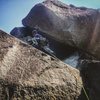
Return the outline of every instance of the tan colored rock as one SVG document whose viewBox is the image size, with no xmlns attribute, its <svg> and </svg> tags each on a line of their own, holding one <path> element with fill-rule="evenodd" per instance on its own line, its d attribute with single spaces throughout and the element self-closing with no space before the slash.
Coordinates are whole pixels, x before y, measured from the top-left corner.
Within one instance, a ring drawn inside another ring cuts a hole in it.
<svg viewBox="0 0 100 100">
<path fill-rule="evenodd" d="M 100 40 L 98 36 L 99 36 L 100 31 L 99 27 L 100 27 L 99 21 L 100 23 L 99 10 L 82 7 L 76 7 L 72 5 L 67 5 L 57 0 L 46 0 L 45 2 L 38 4 L 34 6 L 26 17 L 22 20 L 23 25 L 33 28 L 33 27 L 37 26 L 41 29 L 40 30 L 52 36 L 57 40 L 63 43 L 68 44 L 72 46 L 77 47 L 80 49 L 82 49 L 89 52 L 90 53 L 94 55 L 100 59 L 100 48 L 99 50 L 100 44 Z M 95 42 L 94 44 L 93 42 L 94 40 Z M 94 35 L 95 33 L 96 37 Z M 95 46 L 95 48 L 92 47 Z M 96 46 L 94 45 L 97 44 Z M 98 27 L 97 25 L 98 23 Z M 92 43 L 91 41 L 92 40 Z"/>
<path fill-rule="evenodd" d="M 77 100 L 78 98 L 81 94 L 82 86 L 82 82 L 79 71 L 78 70 L 73 68 L 70 66 L 65 64 L 59 60 L 52 57 L 32 47 L 13 37 L 9 35 L 2 31 L 0 31 L 0 100 Z"/>
</svg>

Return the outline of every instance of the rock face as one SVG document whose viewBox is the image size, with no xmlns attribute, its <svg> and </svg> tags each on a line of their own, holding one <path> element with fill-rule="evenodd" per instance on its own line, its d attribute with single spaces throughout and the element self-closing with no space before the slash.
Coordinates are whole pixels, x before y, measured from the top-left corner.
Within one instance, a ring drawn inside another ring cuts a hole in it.
<svg viewBox="0 0 100 100">
<path fill-rule="evenodd" d="M 2 31 L 0 31 L 0 100 L 78 100 L 78 99 L 81 94 L 82 86 L 82 82 L 79 71 L 78 70 L 73 68 L 68 65 L 65 64 L 57 59 L 53 58 L 50 56 L 30 46 L 11 36 Z"/>
<path fill-rule="evenodd" d="M 100 87 L 99 89 L 100 85 L 100 76 L 99 78 L 100 74 L 100 61 L 92 60 L 83 60 L 81 63 L 81 67 L 80 65 L 81 69 L 81 73 L 83 77 L 83 81 L 85 84 L 85 86 L 88 92 L 87 92 L 90 99 L 91 100 L 99 100 L 100 98 Z"/>
<path fill-rule="evenodd" d="M 54 55 L 61 60 L 63 60 L 70 56 L 71 55 L 76 51 L 77 51 L 77 49 L 71 46 L 67 45 L 64 44 L 56 40 L 52 37 L 47 34 L 42 32 L 38 30 L 38 34 L 39 34 L 43 37 L 47 39 L 49 44 L 49 48 L 54 52 L 53 56 Z M 25 27 L 15 27 L 11 32 L 10 34 L 16 37 L 25 42 L 29 44 L 28 39 L 31 38 L 29 39 L 33 38 L 32 32 L 34 29 L 33 30 L 29 28 Z M 41 48 L 37 48 L 39 49 L 43 51 Z M 31 45 L 34 47 L 34 45 L 30 44 Z M 36 46 L 35 47 L 36 49 Z"/>
<path fill-rule="evenodd" d="M 98 36 L 100 32 L 100 28 L 99 30 L 100 24 L 100 16 L 99 18 L 100 13 L 99 10 L 92 9 L 83 7 L 76 7 L 72 5 L 68 5 L 64 4 L 59 1 L 55 0 L 46 0 L 45 2 L 38 4 L 33 7 L 29 13 L 22 21 L 23 25 L 26 26 L 33 28 L 33 27 L 37 26 L 41 29 L 40 30 L 52 36 L 57 40 L 63 43 L 68 44 L 72 46 L 77 47 L 84 50 L 89 52 L 89 53 L 93 54 L 100 59 L 100 51 L 99 53 L 100 46 L 100 42 Z M 95 43 L 97 45 L 94 47 Z"/>
</svg>

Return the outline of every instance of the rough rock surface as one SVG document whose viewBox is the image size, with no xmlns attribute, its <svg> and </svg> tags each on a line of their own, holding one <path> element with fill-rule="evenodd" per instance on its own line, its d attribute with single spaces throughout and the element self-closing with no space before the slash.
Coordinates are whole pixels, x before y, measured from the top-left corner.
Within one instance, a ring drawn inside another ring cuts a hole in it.
<svg viewBox="0 0 100 100">
<path fill-rule="evenodd" d="M 72 5 L 68 5 L 64 4 L 59 1 L 55 0 L 46 0 L 45 2 L 38 4 L 33 7 L 29 13 L 22 21 L 23 25 L 26 26 L 33 28 L 33 27 L 37 26 L 41 29 L 40 30 L 52 36 L 57 40 L 58 40 L 63 43 L 72 45 L 73 46 L 74 46 L 87 51 L 92 54 L 93 54 L 100 59 L 100 40 L 98 36 L 99 36 L 100 31 L 99 26 L 100 28 L 100 14 L 99 10 L 92 9 L 83 7 L 76 7 Z M 95 44 L 95 48 L 94 46 Z"/>
<path fill-rule="evenodd" d="M 90 100 L 100 100 L 100 61 L 92 60 L 84 60 L 82 61 L 81 61 L 80 65 L 81 69 L 81 73 L 83 77 L 83 81 L 86 89 L 87 89 L 88 97 L 89 95 Z"/>
<path fill-rule="evenodd" d="M 81 94 L 82 86 L 82 82 L 79 71 L 78 70 L 73 68 L 68 65 L 65 64 L 59 60 L 54 58 L 32 47 L 13 37 L 9 35 L 2 31 L 0 31 L 0 100 L 77 100 L 78 98 Z"/>
</svg>

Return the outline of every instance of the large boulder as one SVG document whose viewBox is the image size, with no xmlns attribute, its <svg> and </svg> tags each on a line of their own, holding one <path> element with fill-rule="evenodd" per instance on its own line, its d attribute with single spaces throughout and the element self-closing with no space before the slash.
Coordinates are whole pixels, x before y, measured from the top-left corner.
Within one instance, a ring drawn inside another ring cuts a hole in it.
<svg viewBox="0 0 100 100">
<path fill-rule="evenodd" d="M 33 7 L 29 13 L 22 21 L 23 25 L 26 26 L 33 28 L 36 26 L 37 26 L 41 29 L 40 30 L 52 36 L 57 40 L 63 43 L 68 44 L 72 46 L 77 47 L 84 50 L 89 52 L 90 53 L 94 55 L 100 59 L 100 54 L 99 49 L 100 47 L 99 38 L 98 36 L 100 32 L 99 26 L 100 28 L 100 22 L 99 24 L 100 18 L 99 16 L 100 14 L 99 10 L 92 9 L 83 7 L 76 7 L 72 5 L 68 5 L 64 4 L 57 0 L 46 0 L 45 2 L 41 3 L 38 4 Z M 97 44 L 95 47 L 93 46 L 96 44 Z"/>
<path fill-rule="evenodd" d="M 0 100 L 78 100 L 78 99 L 81 95 L 82 86 L 82 82 L 79 71 L 78 70 L 73 68 L 70 66 L 65 64 L 59 60 L 52 57 L 34 48 L 11 36 L 0 30 Z"/>
</svg>

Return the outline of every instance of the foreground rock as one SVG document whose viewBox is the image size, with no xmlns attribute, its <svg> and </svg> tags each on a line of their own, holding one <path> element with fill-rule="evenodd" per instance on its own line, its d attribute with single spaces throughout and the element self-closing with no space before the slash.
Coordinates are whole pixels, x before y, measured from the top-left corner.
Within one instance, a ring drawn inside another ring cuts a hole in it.
<svg viewBox="0 0 100 100">
<path fill-rule="evenodd" d="M 40 30 L 52 36 L 57 40 L 63 43 L 68 44 L 72 46 L 77 47 L 84 50 L 89 52 L 90 53 L 94 55 L 98 58 L 100 59 L 100 39 L 97 37 L 99 37 L 100 29 L 99 30 L 100 24 L 100 14 L 99 10 L 96 10 L 83 7 L 76 7 L 72 5 L 67 5 L 60 2 L 56 0 L 46 0 L 45 2 L 38 4 L 32 8 L 28 15 L 24 18 L 22 22 L 24 26 L 27 26 L 32 28 L 36 26 L 37 26 L 41 29 Z"/>
<path fill-rule="evenodd" d="M 0 31 L 0 100 L 77 100 L 81 94 L 82 87 L 82 83 L 79 71 L 65 64 L 57 59 L 53 58 L 38 50 L 24 43 L 23 43 L 19 40 L 7 34 L 2 31 Z"/>
</svg>

